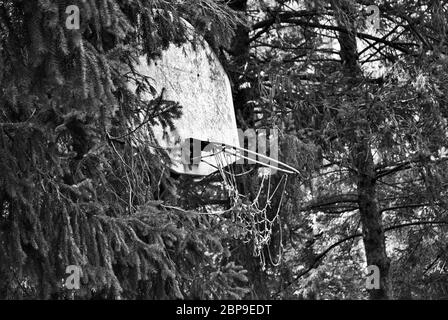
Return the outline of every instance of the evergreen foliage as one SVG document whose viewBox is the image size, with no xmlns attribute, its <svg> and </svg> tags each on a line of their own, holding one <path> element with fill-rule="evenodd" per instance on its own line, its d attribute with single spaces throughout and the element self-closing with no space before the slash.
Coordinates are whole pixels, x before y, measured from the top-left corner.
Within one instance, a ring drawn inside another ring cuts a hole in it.
<svg viewBox="0 0 448 320">
<path fill-rule="evenodd" d="M 76 293 L 76 298 L 186 298 L 198 296 L 205 298 L 240 298 L 244 292 L 245 272 L 233 264 L 220 265 L 225 250 L 221 243 L 222 232 L 210 218 L 164 207 L 164 203 L 176 201 L 176 187 L 165 166 L 170 162 L 164 151 L 159 148 L 151 133 L 151 125 L 172 126 L 172 119 L 181 115 L 181 105 L 163 99 L 163 92 L 153 101 L 144 101 L 142 93 L 154 91 L 146 77 L 136 73 L 133 67 L 138 57 L 144 54 L 151 60 L 170 44 L 185 42 L 181 18 L 187 19 L 209 38 L 214 34 L 216 43 L 228 41 L 237 17 L 227 7 L 210 0 L 179 1 L 105 0 L 97 1 L 27 0 L 23 1 L 0 1 L 0 298 L 63 298 L 69 296 L 63 286 L 66 265 L 78 265 L 83 269 L 82 290 Z M 65 10 L 70 4 L 80 7 L 81 26 L 79 30 L 68 30 L 65 26 L 66 17 Z M 199 292 L 192 289 L 198 274 L 208 278 Z M 128 82 L 137 83 L 137 92 L 130 92 Z"/>
<path fill-rule="evenodd" d="M 247 15 L 249 29 L 241 28 L 236 43 L 246 45 L 231 57 L 236 106 L 240 124 L 265 128 L 277 127 L 280 131 L 280 159 L 300 169 L 301 175 L 291 178 L 285 194 L 287 202 L 282 211 L 284 256 L 280 268 L 271 267 L 264 271 L 249 267 L 253 263 L 241 253 L 239 262 L 249 270 L 248 278 L 258 284 L 255 296 L 314 299 L 343 298 L 435 298 L 446 297 L 446 287 L 440 282 L 446 279 L 446 241 L 447 207 L 446 202 L 447 118 L 446 93 L 447 40 L 446 25 L 448 9 L 444 1 L 357 1 L 347 0 L 317 1 L 234 0 Z M 384 292 L 365 291 L 365 268 L 367 264 L 379 264 L 384 282 Z M 365 27 L 367 5 L 378 5 L 382 27 L 375 32 Z"/>
</svg>

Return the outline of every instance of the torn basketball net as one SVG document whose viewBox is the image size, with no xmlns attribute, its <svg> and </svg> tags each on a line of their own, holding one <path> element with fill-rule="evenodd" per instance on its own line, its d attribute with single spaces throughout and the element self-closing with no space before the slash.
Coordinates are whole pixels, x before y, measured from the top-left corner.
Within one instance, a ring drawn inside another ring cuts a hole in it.
<svg viewBox="0 0 448 320">
<path fill-rule="evenodd" d="M 272 265 L 278 266 L 281 260 L 282 252 L 282 229 L 279 215 L 289 174 L 299 174 L 298 170 L 282 162 L 262 154 L 241 147 L 189 138 L 185 140 L 182 149 L 182 164 L 187 165 L 198 165 L 201 161 L 215 167 L 222 177 L 223 186 L 230 200 L 230 208 L 223 211 L 212 211 L 207 214 L 221 215 L 227 213 L 232 213 L 235 220 L 244 230 L 245 242 L 253 241 L 253 254 L 260 258 L 263 270 L 266 264 L 266 251 Z M 233 164 L 247 163 L 259 165 L 258 174 L 260 178 L 260 187 L 252 199 L 238 191 L 237 177 L 246 173 L 239 174 L 235 173 Z M 273 261 L 269 245 L 271 241 L 273 229 L 277 222 L 279 229 L 279 247 L 278 262 Z M 280 198 L 274 216 L 268 217 L 268 210 L 271 206 L 273 198 L 279 193 Z M 276 185 L 272 186 L 271 176 L 278 171 L 283 175 Z M 215 160 L 213 164 L 207 160 L 211 158 Z"/>
</svg>

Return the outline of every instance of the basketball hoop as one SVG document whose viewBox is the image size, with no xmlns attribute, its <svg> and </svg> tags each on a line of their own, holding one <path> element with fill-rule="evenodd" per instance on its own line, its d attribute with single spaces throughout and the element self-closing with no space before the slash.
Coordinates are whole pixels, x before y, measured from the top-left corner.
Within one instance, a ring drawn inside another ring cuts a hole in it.
<svg viewBox="0 0 448 320">
<path fill-rule="evenodd" d="M 192 160 L 199 160 L 217 168 L 222 180 L 223 187 L 227 193 L 231 204 L 230 209 L 224 212 L 232 212 L 235 220 L 243 227 L 245 236 L 243 240 L 246 243 L 253 242 L 253 255 L 260 258 L 261 265 L 264 271 L 266 265 L 265 248 L 268 253 L 270 261 L 274 266 L 278 266 L 281 260 L 282 252 L 282 231 L 280 217 L 279 215 L 286 187 L 288 175 L 300 172 L 296 169 L 279 161 L 244 148 L 217 143 L 212 143 L 208 142 L 207 150 L 209 154 L 196 156 Z M 238 190 L 237 177 L 241 175 L 236 174 L 234 170 L 234 165 L 238 159 L 244 159 L 253 161 L 257 164 L 263 166 L 258 170 L 261 183 L 255 197 L 252 201 Z M 275 223 L 279 225 L 280 234 L 279 257 L 277 262 L 273 261 L 269 248 Z M 279 203 L 274 217 L 268 218 L 268 210 L 271 206 L 273 197 L 279 193 L 281 192 Z M 283 174 L 280 180 L 275 187 L 271 187 L 272 181 L 273 170 L 281 172 Z M 256 155 L 258 159 L 254 159 L 247 156 L 244 153 Z M 214 158 L 214 164 L 209 163 L 206 158 Z M 264 203 L 261 196 L 264 191 L 266 195 Z M 259 159 L 267 160 L 271 163 L 260 161 Z M 215 214 L 213 211 L 209 214 Z"/>
</svg>

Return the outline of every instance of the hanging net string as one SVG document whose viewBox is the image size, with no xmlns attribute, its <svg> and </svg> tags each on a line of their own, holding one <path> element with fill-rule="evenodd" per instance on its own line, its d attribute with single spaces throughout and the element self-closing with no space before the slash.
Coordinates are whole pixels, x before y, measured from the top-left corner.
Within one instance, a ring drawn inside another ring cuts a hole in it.
<svg viewBox="0 0 448 320">
<path fill-rule="evenodd" d="M 271 187 L 272 183 L 270 174 L 261 174 L 260 187 L 252 201 L 247 197 L 239 192 L 237 185 L 236 177 L 237 177 L 231 164 L 235 162 L 235 157 L 242 156 L 227 146 L 222 146 L 213 149 L 212 155 L 223 181 L 223 186 L 227 192 L 231 202 L 231 208 L 235 221 L 243 228 L 245 237 L 243 241 L 253 243 L 253 255 L 259 257 L 263 270 L 266 265 L 265 248 L 268 253 L 271 264 L 277 266 L 280 264 L 282 255 L 282 234 L 280 216 L 279 215 L 287 181 L 287 174 L 284 173 L 279 182 L 272 192 Z M 274 227 L 277 222 L 280 232 L 278 261 L 274 263 L 270 250 L 270 244 Z M 280 200 L 274 217 L 269 218 L 268 214 L 274 197 L 278 192 L 281 192 Z M 276 169 L 278 169 L 265 163 L 259 162 L 259 164 Z M 266 194 L 264 204 L 262 200 L 264 194 Z M 279 191 L 282 184 L 283 184 L 283 190 Z"/>
<path fill-rule="evenodd" d="M 230 201 L 230 208 L 224 211 L 211 211 L 206 214 L 222 214 L 231 212 L 234 220 L 242 229 L 243 238 L 244 242 L 253 244 L 253 255 L 259 257 L 263 270 L 266 265 L 265 253 L 267 253 L 272 266 L 278 266 L 282 260 L 282 230 L 280 218 L 280 211 L 287 183 L 287 175 L 292 174 L 301 174 L 298 170 L 277 160 L 250 150 L 230 145 L 192 139 L 201 144 L 201 153 L 197 156 L 189 159 L 194 163 L 203 162 L 215 168 L 222 178 L 222 185 Z M 264 170 L 259 170 L 260 186 L 251 199 L 238 190 L 237 177 L 249 173 L 235 174 L 233 164 L 241 159 L 247 160 L 251 163 L 260 165 Z M 270 250 L 273 231 L 276 225 L 279 229 L 278 261 L 274 262 Z M 271 178 L 276 171 L 284 173 L 277 184 L 273 189 Z M 281 191 L 280 198 L 274 216 L 272 212 L 272 199 Z M 207 161 L 210 157 L 213 161 Z M 203 150 L 205 154 L 201 155 Z"/>
</svg>

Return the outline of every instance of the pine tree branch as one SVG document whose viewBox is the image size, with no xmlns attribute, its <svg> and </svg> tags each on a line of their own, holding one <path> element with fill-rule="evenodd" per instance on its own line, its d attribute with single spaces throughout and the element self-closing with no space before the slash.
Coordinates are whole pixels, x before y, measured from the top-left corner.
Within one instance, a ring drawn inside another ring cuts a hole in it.
<svg viewBox="0 0 448 320">
<path fill-rule="evenodd" d="M 310 210 L 314 210 L 328 206 L 329 206 L 342 203 L 356 203 L 358 202 L 358 198 L 357 194 L 351 193 L 353 194 L 330 195 L 332 196 L 323 197 L 316 199 L 312 201 L 306 206 L 300 209 L 306 211 Z"/>
<path fill-rule="evenodd" d="M 438 164 L 448 161 L 448 157 L 441 158 L 432 160 L 429 156 L 419 156 L 415 158 L 401 163 L 397 163 L 385 166 L 387 169 L 379 170 L 380 168 L 384 167 L 377 166 L 376 170 L 380 171 L 376 174 L 375 179 L 377 180 L 385 176 L 393 174 L 400 171 L 406 170 L 412 168 L 412 165 L 415 164 L 427 163 Z"/>
<path fill-rule="evenodd" d="M 261 21 L 253 25 L 252 29 L 255 30 L 262 28 L 265 33 L 268 29 L 268 28 L 276 23 L 287 23 L 295 25 L 308 27 L 340 32 L 345 33 L 349 33 L 348 29 L 338 26 L 333 26 L 316 23 L 301 19 L 295 19 L 294 15 L 288 14 L 289 15 L 280 14 L 274 18 L 266 19 L 268 20 Z M 400 43 L 387 40 L 383 38 L 376 37 L 369 34 L 364 33 L 360 32 L 356 32 L 356 37 L 363 39 L 367 39 L 375 41 L 377 43 L 381 43 L 386 45 L 397 50 L 406 54 L 411 54 L 411 51 L 405 46 L 419 46 L 415 43 Z M 258 33 L 250 39 L 251 42 L 259 38 L 262 34 Z"/>
<path fill-rule="evenodd" d="M 310 266 L 299 274 L 295 276 L 293 280 L 288 282 L 288 284 L 283 288 L 275 293 L 273 297 L 277 297 L 281 293 L 289 288 L 296 281 L 317 267 L 319 263 L 330 251 L 344 243 L 355 238 L 363 236 L 363 233 L 356 233 L 346 237 L 342 239 L 337 241 L 328 247 L 326 249 L 316 256 Z M 384 232 L 395 230 L 402 228 L 413 226 L 422 225 L 430 225 L 434 224 L 439 225 L 444 225 L 444 224 L 448 225 L 448 221 L 441 220 L 439 221 L 419 221 L 401 224 L 388 227 L 384 228 Z"/>
</svg>

